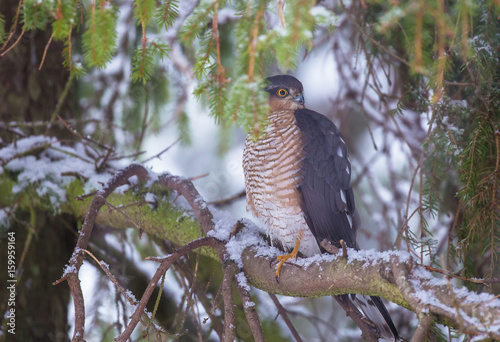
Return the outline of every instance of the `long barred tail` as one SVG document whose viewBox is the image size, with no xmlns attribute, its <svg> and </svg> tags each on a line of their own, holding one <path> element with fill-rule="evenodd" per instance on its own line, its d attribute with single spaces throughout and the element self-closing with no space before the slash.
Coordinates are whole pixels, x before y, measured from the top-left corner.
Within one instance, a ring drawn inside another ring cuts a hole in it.
<svg viewBox="0 0 500 342">
<path fill-rule="evenodd" d="M 380 297 L 355 294 L 348 295 L 335 296 L 335 298 L 345 309 L 345 305 L 357 308 L 358 314 L 363 316 L 373 323 L 380 333 L 380 337 L 387 340 L 396 342 L 400 341 L 398 332 L 387 310 Z"/>
</svg>

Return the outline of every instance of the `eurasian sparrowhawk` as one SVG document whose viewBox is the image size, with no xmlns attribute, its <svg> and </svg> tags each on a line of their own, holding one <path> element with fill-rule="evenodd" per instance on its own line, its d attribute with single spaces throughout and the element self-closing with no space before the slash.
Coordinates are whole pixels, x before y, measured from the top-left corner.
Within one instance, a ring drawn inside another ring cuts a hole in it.
<svg viewBox="0 0 500 342">
<path fill-rule="evenodd" d="M 288 255 L 278 257 L 277 279 L 284 261 L 301 253 L 307 257 L 326 251 L 319 245 L 323 239 L 340 248 L 342 239 L 348 247 L 359 249 L 356 240 L 356 232 L 360 225 L 351 184 L 351 167 L 345 142 L 336 126 L 326 116 L 305 108 L 302 84 L 294 77 L 286 75 L 279 75 L 267 78 L 267 85 L 265 89 L 269 94 L 270 111 L 265 129 L 257 139 L 249 134 L 246 141 L 243 159 L 247 198 L 247 209 L 264 221 L 269 236 L 286 250 L 292 252 Z M 397 331 L 380 297 L 355 295 L 336 296 L 337 301 L 356 305 L 370 321 L 374 323 L 383 338 L 394 340 L 399 340 Z"/>
</svg>

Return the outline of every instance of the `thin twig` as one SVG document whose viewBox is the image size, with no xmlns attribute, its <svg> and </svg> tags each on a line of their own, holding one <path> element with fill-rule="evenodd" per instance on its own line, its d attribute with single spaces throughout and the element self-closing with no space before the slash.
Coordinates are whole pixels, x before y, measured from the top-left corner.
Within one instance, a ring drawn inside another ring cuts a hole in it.
<svg viewBox="0 0 500 342">
<path fill-rule="evenodd" d="M 350 20 L 358 30 L 361 33 L 365 36 L 374 44 L 382 50 L 399 61 L 405 64 L 411 68 L 411 64 L 399 56 L 395 54 L 389 50 L 383 45 L 379 42 L 374 39 L 374 38 L 364 31 L 364 30 L 355 20 L 351 15 L 349 11 L 344 4 L 342 0 L 340 0 L 340 3 L 344 12 L 348 17 Z"/>
<path fill-rule="evenodd" d="M 7 45 L 14 34 L 16 30 L 19 19 L 20 12 L 23 1 L 24 0 L 19 0 L 18 6 L 16 10 L 16 13 L 14 18 L 14 22 L 10 30 L 10 32 L 8 37 L 0 50 L 3 50 Z"/>
<path fill-rule="evenodd" d="M 195 240 L 179 249 L 174 253 L 164 258 L 147 258 L 147 260 L 160 261 L 160 265 L 152 278 L 145 291 L 125 330 L 115 340 L 118 342 L 124 342 L 128 341 L 132 333 L 139 322 L 139 320 L 145 309 L 150 297 L 164 273 L 171 267 L 171 265 L 181 257 L 195 249 L 205 246 L 215 247 L 220 246 L 220 242 L 212 237 L 206 237 Z"/>
<path fill-rule="evenodd" d="M 48 49 L 53 39 L 54 35 L 54 33 L 52 33 L 52 34 L 49 39 L 49 40 L 46 45 L 44 51 L 40 65 L 38 70 L 41 70 L 43 66 Z"/>
<path fill-rule="evenodd" d="M 321 248 L 322 247 L 328 252 L 332 254 L 338 254 L 339 250 L 339 248 L 338 248 L 327 240 L 328 239 L 323 239 L 320 244 Z"/>
<path fill-rule="evenodd" d="M 179 136 L 173 143 L 157 154 L 147 159 L 143 162 L 144 164 L 156 158 L 159 158 L 162 154 L 166 152 L 181 140 L 181 139 Z"/>
<path fill-rule="evenodd" d="M 75 75 L 71 74 L 68 79 L 63 90 L 57 104 L 56 108 L 53 113 L 51 117 L 50 123 L 47 127 L 45 134 L 46 135 L 48 135 L 48 133 L 52 125 L 56 118 L 58 118 L 63 105 L 68 94 L 71 88 L 72 83 L 74 76 Z"/>
<path fill-rule="evenodd" d="M 68 282 L 74 302 L 75 316 L 73 341 L 80 341 L 84 339 L 85 315 L 85 310 L 83 294 L 78 276 L 79 270 L 83 262 L 84 256 L 84 251 L 88 245 L 95 221 L 97 217 L 99 210 L 105 202 L 106 197 L 114 191 L 118 187 L 127 183 L 130 177 L 135 176 L 144 181 L 148 175 L 148 171 L 142 166 L 138 164 L 133 164 L 128 167 L 121 170 L 109 180 L 105 187 L 98 191 L 94 197 L 91 203 L 80 232 L 79 237 L 68 266 L 67 271 L 58 281 L 54 282 L 54 286 L 64 280 Z"/>
<path fill-rule="evenodd" d="M 234 195 L 227 198 L 222 199 L 214 201 L 208 202 L 208 204 L 218 207 L 224 206 L 230 204 L 235 201 L 246 197 L 246 192 L 247 191 L 243 190 L 238 193 Z"/>
<path fill-rule="evenodd" d="M 6 54 L 17 45 L 24 34 L 25 32 L 25 30 L 23 29 L 17 40 L 6 50 L 0 55 L 2 57 Z M 10 40 L 10 37 L 9 38 Z"/>
<path fill-rule="evenodd" d="M 458 275 L 446 270 L 440 270 L 428 265 L 420 265 L 430 271 L 442 274 L 447 276 L 448 277 L 456 278 L 459 279 L 477 284 L 483 284 L 500 283 L 500 278 L 482 279 L 470 278 Z"/>
<path fill-rule="evenodd" d="M 185 178 L 166 174 L 161 176 L 160 177 L 159 182 L 168 188 L 176 190 L 179 195 L 182 195 L 186 199 L 193 210 L 199 224 L 205 233 L 207 233 L 214 228 L 213 216 L 205 201 L 191 182 Z"/>
<path fill-rule="evenodd" d="M 278 313 L 282 318 L 292 334 L 297 342 L 303 342 L 303 341 L 297 331 L 288 317 L 287 311 L 286 310 L 281 304 L 276 296 L 272 293 L 268 293 L 268 294 L 272 300 L 278 310 Z"/>
<path fill-rule="evenodd" d="M 342 249 L 342 258 L 347 259 L 348 255 L 347 257 L 347 249 L 345 241 L 342 239 L 341 238 L 340 242 Z"/>
<path fill-rule="evenodd" d="M 67 129 L 70 132 L 81 139 L 97 146 L 105 150 L 112 150 L 112 148 L 108 146 L 102 144 L 94 140 L 82 135 L 74 129 L 63 119 L 59 116 L 57 116 L 57 117 L 63 124 Z M 48 126 L 47 130 L 50 128 Z"/>
</svg>

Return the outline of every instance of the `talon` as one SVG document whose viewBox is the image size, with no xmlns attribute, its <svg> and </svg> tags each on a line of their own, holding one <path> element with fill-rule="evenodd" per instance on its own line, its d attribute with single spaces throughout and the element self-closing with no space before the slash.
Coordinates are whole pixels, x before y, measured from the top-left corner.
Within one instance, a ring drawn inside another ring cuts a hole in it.
<svg viewBox="0 0 500 342">
<path fill-rule="evenodd" d="M 278 266 L 277 264 L 276 277 L 277 281 L 279 284 L 280 271 L 284 263 L 288 260 L 292 258 L 298 259 L 297 258 L 297 256 L 299 247 L 302 237 L 303 232 L 301 231 L 296 241 L 294 248 L 290 254 L 281 255 L 276 257 L 275 260 L 279 261 Z"/>
</svg>

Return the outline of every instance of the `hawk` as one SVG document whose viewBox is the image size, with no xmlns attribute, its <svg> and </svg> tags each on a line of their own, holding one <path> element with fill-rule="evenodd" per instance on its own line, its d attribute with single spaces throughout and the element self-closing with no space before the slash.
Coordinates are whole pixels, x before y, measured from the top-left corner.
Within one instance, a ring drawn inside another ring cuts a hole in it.
<svg viewBox="0 0 500 342">
<path fill-rule="evenodd" d="M 266 78 L 267 84 L 265 89 L 269 94 L 270 111 L 268 117 L 268 122 L 262 134 L 257 138 L 249 134 L 246 140 L 243 158 L 243 165 L 247 198 L 247 209 L 257 217 L 264 221 L 268 235 L 275 242 L 291 253 L 277 258 L 279 262 L 276 273 L 278 279 L 281 267 L 285 261 L 296 256 L 299 252 L 306 256 L 326 252 L 319 244 L 325 239 L 340 248 L 342 239 L 348 247 L 359 249 L 356 240 L 356 232 L 360 225 L 359 217 L 356 211 L 353 192 L 351 185 L 351 167 L 346 145 L 337 127 L 325 116 L 306 108 L 302 83 L 294 77 L 287 75 L 278 75 Z M 380 297 L 355 295 L 336 296 L 337 302 L 355 304 L 376 327 L 383 338 L 395 341 L 399 340 L 398 333 Z"/>
</svg>

